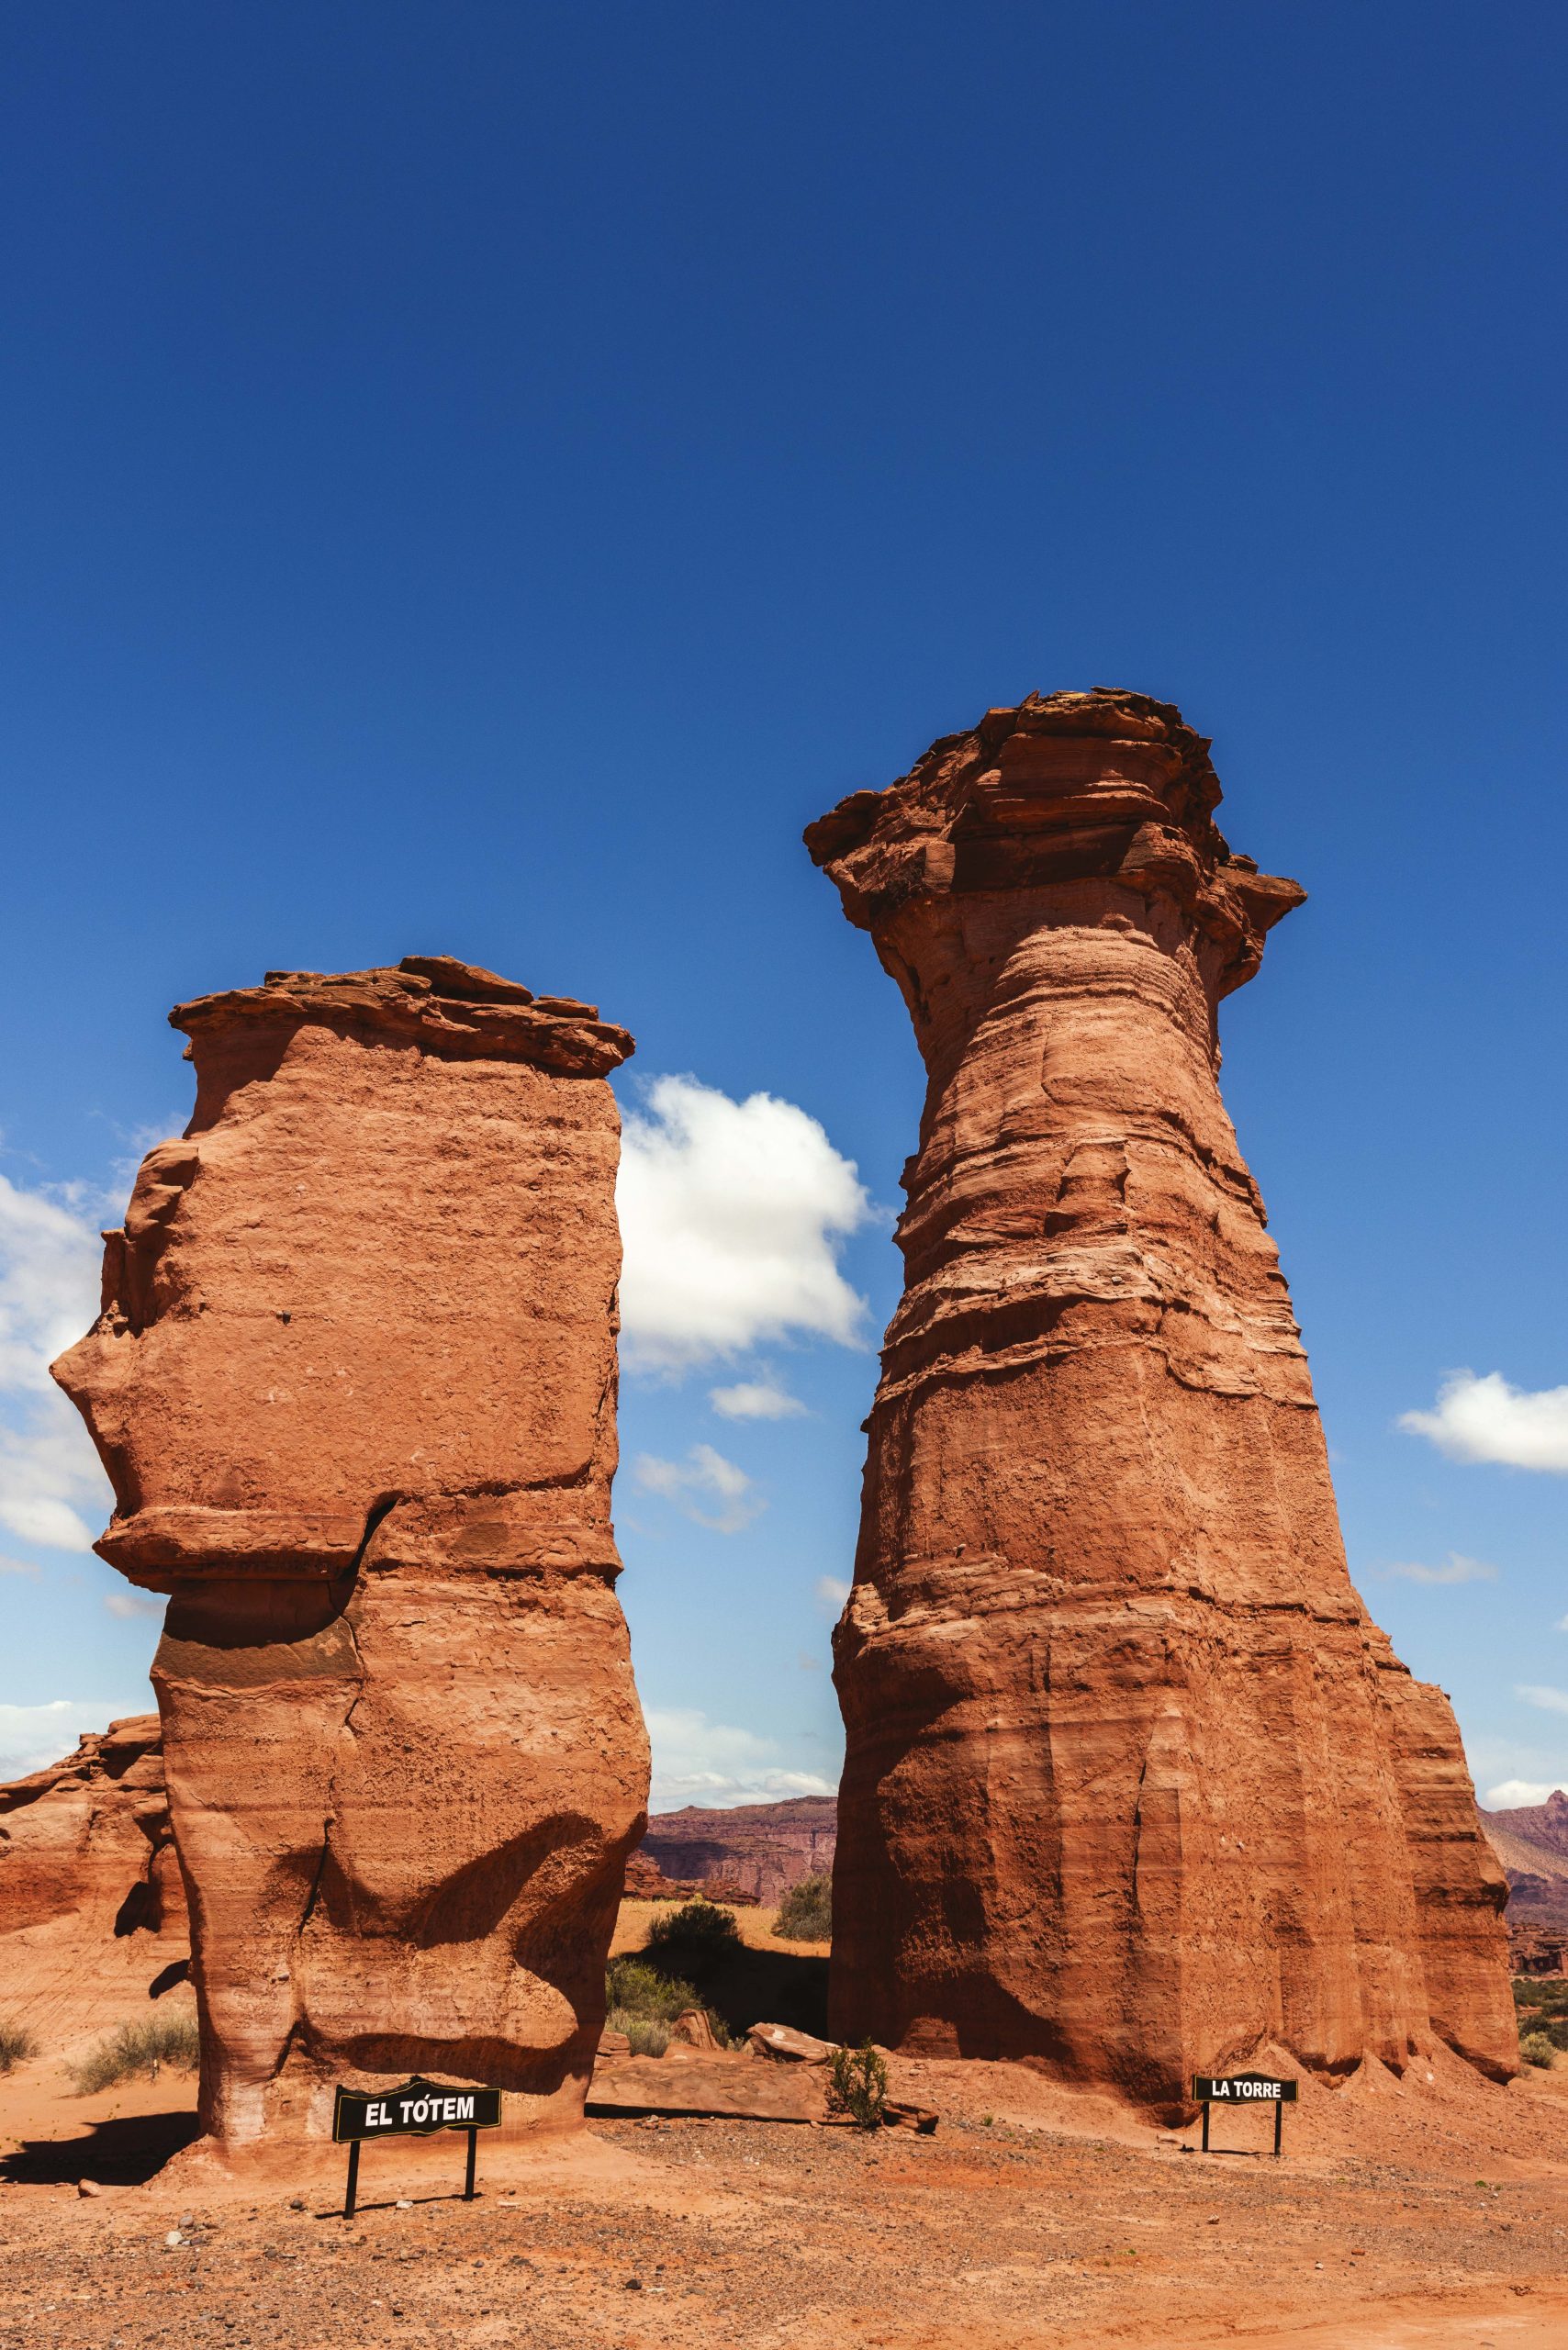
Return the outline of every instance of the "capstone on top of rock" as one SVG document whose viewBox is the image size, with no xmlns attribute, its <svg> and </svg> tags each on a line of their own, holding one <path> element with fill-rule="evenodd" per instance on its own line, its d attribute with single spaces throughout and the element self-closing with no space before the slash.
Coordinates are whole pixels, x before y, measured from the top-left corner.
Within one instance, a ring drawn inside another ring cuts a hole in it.
<svg viewBox="0 0 1568 2350">
<path fill-rule="evenodd" d="M 626 1029 L 599 1020 L 597 1006 L 566 996 L 536 996 L 525 987 L 449 956 L 406 956 L 398 966 L 337 974 L 269 970 L 260 987 L 225 990 L 175 1006 L 169 1024 L 195 1039 L 256 1024 L 293 1026 L 310 1022 L 347 1030 L 373 1029 L 404 1035 L 425 1050 L 451 1058 L 520 1060 L 563 1075 L 604 1076 L 632 1056 L 634 1042 Z"/>
<path fill-rule="evenodd" d="M 1188 726 L 1174 706 L 1130 690 L 1101 688 L 1029 696 L 1016 706 L 991 709 L 971 730 L 941 738 L 890 789 L 853 792 L 805 830 L 807 850 L 839 888 L 849 920 L 868 930 L 904 900 L 1011 890 L 1110 876 L 1144 896 L 1170 896 L 1224 951 L 1218 992 L 1226 993 L 1256 972 L 1266 931 L 1305 899 L 1299 883 L 1260 872 L 1253 859 L 1233 853 L 1212 818 L 1222 794 L 1205 738 Z"/>
</svg>

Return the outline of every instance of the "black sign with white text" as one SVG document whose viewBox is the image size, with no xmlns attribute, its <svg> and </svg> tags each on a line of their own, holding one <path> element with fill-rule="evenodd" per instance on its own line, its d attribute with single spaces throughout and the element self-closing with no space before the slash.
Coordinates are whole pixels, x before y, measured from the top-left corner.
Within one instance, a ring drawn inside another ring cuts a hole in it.
<svg viewBox="0 0 1568 2350">
<path fill-rule="evenodd" d="M 1279 2103 L 1298 2101 L 1298 2084 L 1294 2080 L 1285 2080 L 1259 2074 L 1249 2073 L 1231 2076 L 1194 2076 L 1193 2094 L 1195 2101 L 1208 2103 Z"/>
<path fill-rule="evenodd" d="M 340 2143 L 405 2134 L 426 2134 L 443 2130 L 476 2130 L 500 2126 L 502 2092 L 486 2087 L 455 2087 L 414 2076 L 396 2087 L 375 2091 L 356 2091 L 339 2086 L 335 2098 L 333 2138 Z"/>
</svg>

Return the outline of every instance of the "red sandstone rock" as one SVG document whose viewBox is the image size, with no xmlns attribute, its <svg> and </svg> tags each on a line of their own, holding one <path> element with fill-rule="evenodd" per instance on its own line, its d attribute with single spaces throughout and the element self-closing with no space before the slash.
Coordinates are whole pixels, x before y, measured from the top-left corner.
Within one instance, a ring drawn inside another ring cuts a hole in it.
<svg viewBox="0 0 1568 2350">
<path fill-rule="evenodd" d="M 26 2027 L 52 2047 L 144 2012 L 150 1993 L 180 1980 L 189 1948 L 184 1889 L 173 1846 L 156 1715 L 112 1722 L 106 1732 L 86 1734 L 66 1760 L 0 1788 L 0 1965 L 6 2020 Z"/>
<path fill-rule="evenodd" d="M 603 2015 L 603 1971 L 626 1855 L 644 1826 L 647 1758 L 615 1583 L 609 1493 L 614 1460 L 617 1110 L 604 1078 L 632 1043 L 576 1002 L 545 998 L 445 957 L 411 957 L 398 971 L 270 975 L 264 987 L 200 999 L 172 1016 L 191 1035 L 198 1093 L 190 1129 L 143 1161 L 122 1232 L 107 1235 L 103 1317 L 56 1371 L 88 1419 L 117 1494 L 103 1555 L 171 1604 L 154 1666 L 174 1828 L 192 1900 L 206 2129 L 223 2143 L 330 2134 L 332 2081 L 381 2085 L 414 2072 L 501 2086 L 510 2124 L 579 2114 Z"/>
<path fill-rule="evenodd" d="M 112 1722 L 104 1733 L 84 1733 L 70 1758 L 0 1788 L 0 1934 L 66 1916 L 109 1911 L 118 1933 L 181 1931 L 185 1921 L 183 1888 L 174 1861 L 162 1760 L 158 1717 L 150 1714 Z"/>
<path fill-rule="evenodd" d="M 679 2042 L 694 2050 L 705 2053 L 716 2052 L 719 2045 L 710 2018 L 704 2009 L 694 2007 L 682 2011 L 671 2024 L 669 2036 L 671 2043 Z"/>
<path fill-rule="evenodd" d="M 811 2065 L 826 2065 L 835 2053 L 835 2044 L 783 2024 L 761 2021 L 751 2026 L 745 2036 L 748 2044 L 759 2054 L 776 2061 Z"/>
<path fill-rule="evenodd" d="M 1024 2056 L 1159 2103 L 1183 2096 L 1188 2077 L 1272 2041 L 1319 2068 L 1405 2056 L 1434 2031 L 1498 2076 L 1517 2064 L 1495 1865 L 1476 1829 L 1460 1739 L 1445 1698 L 1410 1680 L 1350 1587 L 1308 1369 L 1259 1195 L 1218 1095 L 1217 1002 L 1259 968 L 1265 933 L 1304 893 L 1230 852 L 1212 820 L 1219 791 L 1204 743 L 1170 706 L 1126 692 L 1036 696 L 937 744 L 890 791 L 856 793 L 807 832 L 808 845 L 905 995 L 930 1082 L 899 1237 L 907 1269 L 873 1411 L 857 1578 L 834 1644 L 848 1740 L 834 1879 L 834 2030 L 933 2052 Z"/>
</svg>

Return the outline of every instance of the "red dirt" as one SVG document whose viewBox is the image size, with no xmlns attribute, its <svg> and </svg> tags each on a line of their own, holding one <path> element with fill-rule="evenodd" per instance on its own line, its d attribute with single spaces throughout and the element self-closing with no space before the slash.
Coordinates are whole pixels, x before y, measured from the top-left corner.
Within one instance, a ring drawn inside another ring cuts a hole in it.
<svg viewBox="0 0 1568 2350">
<path fill-rule="evenodd" d="M 342 2154 L 288 2153 L 238 2177 L 186 2170 L 80 2200 L 75 2177 L 109 2175 L 106 2124 L 168 2136 L 195 2121 L 164 2083 L 71 2101 L 53 2066 L 30 2065 L 0 2084 L 0 2346 L 16 2350 L 145 2350 L 219 2342 L 241 2350 L 381 2350 L 385 2344 L 529 2350 L 1167 2350 L 1173 2344 L 1293 2350 L 1556 2350 L 1568 2334 L 1568 2070 L 1497 2087 L 1448 2056 L 1401 2081 L 1374 2065 L 1338 2091 L 1305 2082 L 1281 2162 L 1187 2154 L 1107 2097 L 1060 2088 L 1017 2065 L 892 2061 L 894 2091 L 942 2111 L 935 2139 L 743 2122 L 595 2123 L 578 2139 L 482 2144 L 477 2202 L 460 2201 L 461 2141 L 408 2142 L 366 2152 L 357 2222 L 341 2221 Z M 1267 2143 L 1266 2116 L 1226 2117 L 1226 2136 Z"/>
</svg>

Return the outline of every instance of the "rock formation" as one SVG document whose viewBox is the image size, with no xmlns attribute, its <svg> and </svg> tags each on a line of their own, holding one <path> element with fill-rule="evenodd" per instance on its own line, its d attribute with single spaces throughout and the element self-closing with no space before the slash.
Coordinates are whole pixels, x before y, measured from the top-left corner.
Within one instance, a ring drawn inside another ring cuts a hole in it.
<svg viewBox="0 0 1568 2350">
<path fill-rule="evenodd" d="M 801 1797 L 772 1804 L 718 1809 L 692 1806 L 650 1818 L 641 1852 L 671 1879 L 696 1882 L 717 1899 L 720 1887 L 739 1886 L 761 1904 L 775 1905 L 788 1887 L 807 1876 L 832 1869 L 835 1835 L 835 1803 L 834 1797 Z"/>
<path fill-rule="evenodd" d="M 183 1931 L 186 1907 L 172 1840 L 156 1714 L 112 1721 L 105 1732 L 84 1734 L 71 1757 L 0 1788 L 0 1935 L 73 1914 L 109 1911 L 115 1933 Z"/>
<path fill-rule="evenodd" d="M 757 1896 L 726 1878 L 670 1878 L 660 1866 L 639 1851 L 631 1854 L 626 1865 L 623 1888 L 625 1900 L 685 1902 L 695 1898 L 728 1907 L 757 1907 Z"/>
<path fill-rule="evenodd" d="M 1036 696 L 938 744 L 888 791 L 857 791 L 807 831 L 807 843 L 905 996 L 930 1081 L 899 1236 L 907 1268 L 873 1411 L 856 1580 L 834 1643 L 847 1739 L 834 1882 L 834 2030 L 920 2050 L 1025 2057 L 1160 2104 L 1182 2097 L 1189 2076 L 1271 2044 L 1330 2071 L 1373 2054 L 1398 2065 L 1433 2032 L 1498 2076 L 1517 2064 L 1495 1865 L 1477 1830 L 1459 1734 L 1441 1693 L 1413 1683 L 1350 1587 L 1308 1370 L 1260 1198 L 1217 1093 L 1217 1003 L 1259 969 L 1265 934 L 1305 893 L 1229 851 L 1211 815 L 1220 795 L 1206 744 L 1170 706 L 1127 692 Z"/>
<path fill-rule="evenodd" d="M 588 1004 L 543 996 L 445 957 L 409 957 L 396 971 L 269 974 L 263 987 L 198 999 L 171 1016 L 191 1036 L 198 1094 L 189 1130 L 143 1161 L 122 1231 L 107 1235 L 102 1318 L 55 1371 L 87 1419 L 117 1494 L 103 1556 L 170 1605 L 153 1670 L 174 1835 L 191 1901 L 206 2130 L 225 2144 L 329 2136 L 334 2080 L 381 2086 L 414 2071 L 505 2089 L 509 2127 L 579 2114 L 602 2017 L 603 1973 L 625 1858 L 644 1826 L 648 1755 L 633 1685 L 609 1512 L 614 1459 L 617 1110 L 604 1078 L 632 1048 Z"/>
<path fill-rule="evenodd" d="M 51 2048 L 120 2022 L 185 1978 L 188 1930 L 184 1891 L 172 1841 L 155 1714 L 112 1722 L 106 1732 L 84 1735 L 72 1756 L 0 1788 L 0 1965 L 6 2021 L 27 2027 Z"/>
</svg>

